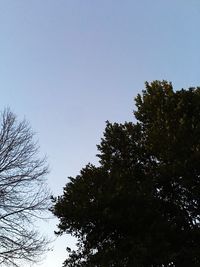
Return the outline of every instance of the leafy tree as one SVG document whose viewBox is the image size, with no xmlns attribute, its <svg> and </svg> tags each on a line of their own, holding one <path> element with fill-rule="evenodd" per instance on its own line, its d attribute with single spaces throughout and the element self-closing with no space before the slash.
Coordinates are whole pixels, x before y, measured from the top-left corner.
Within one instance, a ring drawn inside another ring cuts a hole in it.
<svg viewBox="0 0 200 267">
<path fill-rule="evenodd" d="M 26 121 L 18 122 L 16 117 L 8 108 L 1 114 L 0 121 L 0 266 L 18 266 L 25 262 L 33 262 L 38 260 L 38 257 L 42 255 L 47 248 L 47 240 L 38 233 L 34 228 L 34 221 L 40 217 L 43 211 L 47 210 L 49 205 L 49 194 L 45 184 L 45 175 L 49 172 L 44 159 L 38 159 L 38 147 L 34 140 L 34 135 L 29 125 Z"/>
<path fill-rule="evenodd" d="M 59 218 L 59 222 L 57 234 L 69 233 L 76 237 L 78 241 L 76 251 L 72 251 L 68 248 L 69 256 L 63 264 L 68 267 L 122 267 L 167 267 L 172 266 L 177 267 L 200 266 L 200 145 L 200 88 L 190 88 L 186 90 L 174 91 L 171 83 L 164 81 L 156 81 L 146 84 L 146 88 L 136 98 L 136 105 L 137 109 L 134 113 L 138 123 L 127 122 L 123 124 L 113 123 L 107 123 L 103 139 L 98 147 L 99 153 L 100 165 L 97 167 L 90 164 L 83 168 L 78 176 L 71 178 L 64 188 L 63 195 L 53 199 L 52 212 Z"/>
</svg>

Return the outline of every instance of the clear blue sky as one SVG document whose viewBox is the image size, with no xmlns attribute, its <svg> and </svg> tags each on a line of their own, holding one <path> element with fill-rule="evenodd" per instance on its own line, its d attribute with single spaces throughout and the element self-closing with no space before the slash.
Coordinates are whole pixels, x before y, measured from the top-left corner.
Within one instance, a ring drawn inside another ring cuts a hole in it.
<svg viewBox="0 0 200 267">
<path fill-rule="evenodd" d="M 0 0 L 0 78 L 1 86 L 0 109 L 9 106 L 21 119 L 25 116 L 37 133 L 42 153 L 47 155 L 51 170 L 48 180 L 49 185 L 55 195 L 62 193 L 62 188 L 66 184 L 68 176 L 75 176 L 83 166 L 89 162 L 96 163 L 96 144 L 100 141 L 106 120 L 121 122 L 133 120 L 134 98 L 144 87 L 144 81 L 151 81 L 157 79 L 165 79 L 173 82 L 175 89 L 192 86 L 200 86 L 200 0 L 170 0 L 166 1 L 158 0 L 102 0 L 98 1 L 82 0 Z M 67 236 L 56 240 L 53 251 L 49 252 L 41 267 L 59 267 L 66 257 L 65 247 L 73 243 Z M 42 227 L 52 236 L 55 228 L 55 221 L 51 221 Z"/>
</svg>

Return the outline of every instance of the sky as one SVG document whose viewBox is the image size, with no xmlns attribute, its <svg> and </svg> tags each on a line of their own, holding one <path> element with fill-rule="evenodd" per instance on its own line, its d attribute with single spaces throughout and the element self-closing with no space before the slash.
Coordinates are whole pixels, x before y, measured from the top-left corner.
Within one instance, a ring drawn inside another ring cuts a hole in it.
<svg viewBox="0 0 200 267">
<path fill-rule="evenodd" d="M 83 0 L 0 0 L 0 110 L 9 107 L 21 119 L 26 118 L 30 123 L 39 141 L 41 154 L 47 156 L 51 172 L 47 177 L 49 187 L 54 195 L 61 195 L 69 176 L 76 176 L 83 167 L 89 162 L 98 164 L 96 144 L 100 142 L 105 126 L 105 121 L 118 122 L 133 121 L 134 97 L 144 89 L 144 81 L 167 80 L 173 83 L 175 90 L 192 86 L 200 86 L 200 0 L 194 0 L 138 0 L 103 0 L 99 1 Z M 48 267 L 60 267 L 67 256 L 65 248 L 74 245 L 74 241 L 68 235 L 56 239 L 53 232 L 56 228 L 57 220 L 53 219 L 40 225 L 41 231 L 48 234 L 50 238 L 55 239 L 51 249 L 41 264 L 33 266 Z"/>
</svg>

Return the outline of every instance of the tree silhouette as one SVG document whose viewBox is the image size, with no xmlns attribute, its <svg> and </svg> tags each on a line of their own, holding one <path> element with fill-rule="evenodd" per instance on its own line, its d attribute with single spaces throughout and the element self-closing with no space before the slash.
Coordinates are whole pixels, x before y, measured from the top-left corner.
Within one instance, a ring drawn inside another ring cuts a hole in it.
<svg viewBox="0 0 200 267">
<path fill-rule="evenodd" d="M 48 209 L 49 201 L 49 194 L 45 184 L 45 175 L 49 172 L 44 159 L 38 159 L 38 147 L 36 142 L 34 142 L 34 135 L 29 125 L 26 121 L 18 122 L 16 117 L 8 108 L 1 114 L 0 121 L 0 206 L 0 266 L 19 266 L 22 262 L 29 261 L 37 261 L 46 249 L 47 242 L 46 238 L 42 237 L 34 228 L 33 224 L 36 219 L 42 216 L 42 212 Z"/>
<path fill-rule="evenodd" d="M 131 266 L 142 267 L 173 267 L 200 266 L 200 152 L 200 88 L 190 88 L 186 90 L 174 91 L 171 83 L 164 81 L 155 81 L 146 85 L 146 89 L 136 97 L 136 109 L 134 113 L 137 120 L 135 124 L 128 122 L 121 124 L 108 122 L 101 142 L 98 148 L 99 152 L 100 166 L 87 165 L 76 178 L 71 178 L 64 188 L 63 195 L 53 199 L 52 212 L 59 218 L 59 222 L 57 234 L 69 233 L 78 238 L 77 251 L 72 251 L 68 248 L 69 255 L 63 266 L 72 267 L 78 266 L 85 267 L 127 267 Z"/>
</svg>

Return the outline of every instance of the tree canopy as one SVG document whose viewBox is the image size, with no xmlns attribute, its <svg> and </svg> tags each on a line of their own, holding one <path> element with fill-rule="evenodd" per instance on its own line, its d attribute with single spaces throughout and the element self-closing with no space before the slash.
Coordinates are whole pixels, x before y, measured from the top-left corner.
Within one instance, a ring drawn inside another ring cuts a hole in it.
<svg viewBox="0 0 200 267">
<path fill-rule="evenodd" d="M 45 181 L 45 177 L 48 172 L 48 168 L 45 159 L 41 159 L 38 155 L 38 146 L 34 139 L 34 134 L 29 125 L 25 120 L 19 122 L 17 118 L 9 109 L 5 109 L 0 116 L 0 266 L 19 266 L 23 263 L 38 261 L 47 248 L 47 239 L 39 234 L 34 224 L 35 220 L 41 217 L 43 212 L 48 210 L 50 197 Z"/>
<path fill-rule="evenodd" d="M 63 264 L 67 267 L 122 267 L 169 267 L 200 266 L 200 137 L 200 87 L 175 91 L 171 83 L 164 81 L 156 81 L 146 84 L 145 90 L 136 97 L 136 109 L 134 113 L 137 123 L 127 122 L 121 124 L 107 122 L 104 135 L 98 148 L 99 166 L 88 164 L 74 179 L 72 176 L 64 188 L 63 195 L 54 198 L 52 212 L 59 218 L 59 222 L 57 234 L 69 233 L 78 238 L 77 250 L 73 251 L 68 248 L 69 256 Z"/>
</svg>

